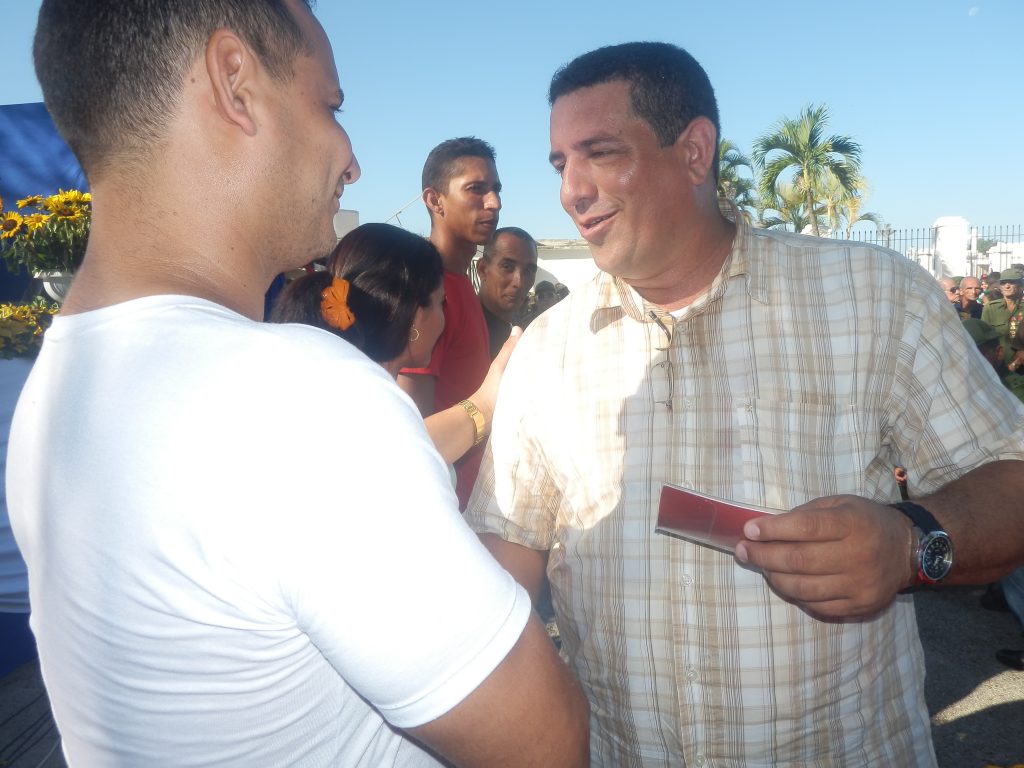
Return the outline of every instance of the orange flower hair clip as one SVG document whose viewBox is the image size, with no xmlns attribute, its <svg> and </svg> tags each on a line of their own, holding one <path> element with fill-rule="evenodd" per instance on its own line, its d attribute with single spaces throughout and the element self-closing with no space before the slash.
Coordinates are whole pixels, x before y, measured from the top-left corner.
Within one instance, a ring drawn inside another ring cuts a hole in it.
<svg viewBox="0 0 1024 768">
<path fill-rule="evenodd" d="M 343 331 L 351 327 L 356 319 L 347 303 L 350 284 L 347 280 L 335 277 L 330 285 L 322 291 L 321 313 L 325 321 L 331 326 Z"/>
</svg>

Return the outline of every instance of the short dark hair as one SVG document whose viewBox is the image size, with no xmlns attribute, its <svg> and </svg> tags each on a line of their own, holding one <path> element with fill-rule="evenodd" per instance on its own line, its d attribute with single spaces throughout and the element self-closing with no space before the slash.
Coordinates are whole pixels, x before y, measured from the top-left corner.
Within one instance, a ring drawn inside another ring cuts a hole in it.
<svg viewBox="0 0 1024 768">
<path fill-rule="evenodd" d="M 539 294 L 541 291 L 548 292 L 550 291 L 553 294 L 557 295 L 556 293 L 555 286 L 549 281 L 545 280 L 536 284 L 534 290 L 535 295 Z"/>
<path fill-rule="evenodd" d="M 161 141 L 167 126 L 168 106 L 176 101 L 189 69 L 217 28 L 229 27 L 249 44 L 273 78 L 286 83 L 294 76 L 293 63 L 298 52 L 312 50 L 285 0 L 43 0 L 39 14 L 33 52 L 36 74 L 43 91 L 45 103 L 57 127 L 89 175 L 117 156 L 136 157 Z"/>
<path fill-rule="evenodd" d="M 721 135 L 719 112 L 713 88 L 704 69 L 686 50 L 670 44 L 654 42 L 634 42 L 599 48 L 581 55 L 558 70 L 553 76 L 548 93 L 549 104 L 553 105 L 558 98 L 583 88 L 618 80 L 629 83 L 632 112 L 647 123 L 663 147 L 671 145 L 696 116 L 704 116 L 712 122 L 716 131 L 716 146 L 714 170 L 717 179 L 717 145 Z"/>
<path fill-rule="evenodd" d="M 422 189 L 432 188 L 446 194 L 451 180 L 458 172 L 460 161 L 466 157 L 478 157 L 496 164 L 496 155 L 492 146 L 484 140 L 474 137 L 461 137 L 447 140 L 433 148 L 426 159 L 422 173 Z"/>
<path fill-rule="evenodd" d="M 484 246 L 481 258 L 485 261 L 490 261 L 493 255 L 495 244 L 500 236 L 507 235 L 515 237 L 532 248 L 535 254 L 537 253 L 538 245 L 535 239 L 526 231 L 518 227 L 509 226 L 496 229 L 490 241 Z"/>
<path fill-rule="evenodd" d="M 417 308 L 429 306 L 431 296 L 443 283 L 443 268 L 440 254 L 430 241 L 393 225 L 373 223 L 362 225 L 348 233 L 337 245 L 329 258 L 327 271 L 308 274 L 292 281 L 280 294 L 271 313 L 270 320 L 277 323 L 299 322 L 330 330 L 350 342 L 375 362 L 383 363 L 396 359 L 406 348 Z M 343 331 L 329 325 L 321 315 L 321 294 L 335 276 L 349 281 L 348 305 L 356 319 L 353 325 Z"/>
</svg>

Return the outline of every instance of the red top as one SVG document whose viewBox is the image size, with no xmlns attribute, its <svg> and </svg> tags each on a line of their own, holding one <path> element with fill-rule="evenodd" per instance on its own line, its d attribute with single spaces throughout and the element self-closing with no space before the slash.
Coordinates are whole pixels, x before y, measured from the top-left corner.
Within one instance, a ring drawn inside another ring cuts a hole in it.
<svg viewBox="0 0 1024 768">
<path fill-rule="evenodd" d="M 440 412 L 467 398 L 475 392 L 486 376 L 490 363 L 488 330 L 479 300 L 468 277 L 445 269 L 444 274 L 445 302 L 444 309 L 445 327 L 435 346 L 428 366 L 424 368 L 403 368 L 401 373 L 433 376 L 436 380 L 434 412 Z M 484 445 L 480 443 L 455 464 L 457 483 L 456 489 L 461 509 L 465 509 L 478 469 Z"/>
</svg>

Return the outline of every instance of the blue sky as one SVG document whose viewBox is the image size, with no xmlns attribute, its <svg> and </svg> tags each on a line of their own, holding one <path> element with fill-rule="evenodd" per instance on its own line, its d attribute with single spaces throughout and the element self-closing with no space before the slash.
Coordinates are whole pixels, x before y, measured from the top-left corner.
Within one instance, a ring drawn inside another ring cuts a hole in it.
<svg viewBox="0 0 1024 768">
<path fill-rule="evenodd" d="M 425 156 L 437 142 L 458 135 L 478 135 L 495 145 L 504 190 L 502 224 L 526 227 L 537 238 L 576 237 L 577 232 L 558 204 L 558 179 L 548 165 L 547 83 L 555 69 L 578 54 L 601 45 L 640 39 L 669 41 L 687 48 L 706 68 L 718 95 L 724 135 L 749 154 L 753 141 L 784 116 L 795 117 L 807 103 L 827 103 L 832 116 L 830 132 L 849 135 L 863 146 L 863 170 L 872 188 L 864 210 L 876 212 L 896 228 L 927 227 L 939 216 L 960 215 L 976 226 L 1024 223 L 1024 150 L 1024 3 L 1019 0 L 865 0 L 859 3 L 827 4 L 803 0 L 780 3 L 664 1 L 482 3 L 448 0 L 444 3 L 319 0 L 317 13 L 332 41 L 347 102 L 341 120 L 349 131 L 364 174 L 347 192 L 342 205 L 359 210 L 362 222 L 385 220 L 419 194 L 419 176 Z M 39 1 L 19 0 L 4 7 L 4 44 L 0 51 L 0 104 L 42 100 L 31 66 L 30 47 Z M 417 202 L 400 217 L 404 226 L 423 233 L 429 224 Z"/>
</svg>

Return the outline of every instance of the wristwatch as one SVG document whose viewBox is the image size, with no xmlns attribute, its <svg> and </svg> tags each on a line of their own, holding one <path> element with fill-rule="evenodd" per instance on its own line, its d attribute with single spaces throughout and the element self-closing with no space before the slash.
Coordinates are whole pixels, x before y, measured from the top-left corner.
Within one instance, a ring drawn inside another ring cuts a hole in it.
<svg viewBox="0 0 1024 768">
<path fill-rule="evenodd" d="M 932 514 L 920 505 L 908 500 L 890 505 L 910 518 L 918 538 L 917 548 L 913 558 L 916 569 L 915 586 L 936 584 L 947 576 L 953 565 L 954 550 L 952 541 Z"/>
<path fill-rule="evenodd" d="M 468 400 L 463 400 L 458 403 L 466 412 L 472 421 L 474 426 L 475 434 L 473 446 L 477 445 L 485 439 L 486 435 L 486 421 L 482 413 L 472 401 Z"/>
</svg>

